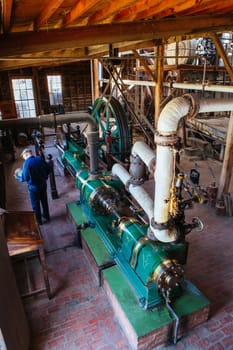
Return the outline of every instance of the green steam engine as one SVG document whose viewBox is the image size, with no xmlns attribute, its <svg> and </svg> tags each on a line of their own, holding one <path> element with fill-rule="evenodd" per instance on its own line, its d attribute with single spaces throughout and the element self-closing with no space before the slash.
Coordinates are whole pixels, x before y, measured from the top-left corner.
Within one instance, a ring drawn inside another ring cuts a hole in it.
<svg viewBox="0 0 233 350">
<path fill-rule="evenodd" d="M 98 235 L 109 253 L 110 258 L 119 268 L 121 272 L 126 278 L 138 301 L 138 307 L 147 311 L 156 310 L 162 306 L 166 307 L 175 324 L 172 341 L 176 344 L 179 331 L 179 320 L 183 315 L 208 306 L 208 301 L 190 281 L 185 278 L 184 269 L 188 253 L 188 243 L 185 236 L 193 229 L 201 229 L 202 225 L 199 219 L 195 217 L 189 224 L 185 220 L 184 209 L 192 207 L 192 202 L 203 201 L 203 194 L 197 182 L 193 182 L 193 189 L 186 182 L 186 175 L 178 169 L 177 158 L 178 150 L 176 132 L 171 132 L 168 136 L 163 134 L 161 130 L 157 136 L 157 150 L 156 154 L 143 141 L 136 141 L 131 150 L 130 141 L 130 135 L 126 118 L 119 103 L 114 98 L 106 109 L 105 102 L 101 99 L 94 104 L 91 117 L 86 120 L 89 129 L 84 134 L 79 132 L 67 133 L 62 144 L 57 145 L 61 155 L 62 164 L 74 176 L 77 188 L 80 192 L 80 199 L 76 201 L 75 205 L 87 218 L 86 222 L 82 221 L 78 215 L 75 220 L 81 231 L 90 226 L 93 230 L 94 234 Z M 155 199 L 145 190 L 144 181 L 145 175 L 155 181 Z M 107 163 L 109 169 L 100 170 L 100 166 L 103 162 Z M 178 300 L 181 304 L 182 313 L 175 306 Z M 130 156 L 130 165 L 126 163 L 125 159 Z M 105 119 L 103 119 L 103 109 L 105 109 Z M 110 167 L 110 157 L 113 165 Z"/>
</svg>

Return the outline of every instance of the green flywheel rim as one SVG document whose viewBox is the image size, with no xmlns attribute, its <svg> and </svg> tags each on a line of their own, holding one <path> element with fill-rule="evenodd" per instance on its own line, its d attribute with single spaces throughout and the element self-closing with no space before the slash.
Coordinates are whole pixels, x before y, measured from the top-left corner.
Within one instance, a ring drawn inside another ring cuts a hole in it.
<svg viewBox="0 0 233 350">
<path fill-rule="evenodd" d="M 130 129 L 128 123 L 128 119 L 119 101 L 113 97 L 109 100 L 105 97 L 100 97 L 95 100 L 92 110 L 93 116 L 97 122 L 99 127 L 99 134 L 100 140 L 99 155 L 105 162 L 106 158 L 106 143 L 105 138 L 108 131 L 110 131 L 112 138 L 112 146 L 111 150 L 115 157 L 123 162 L 127 156 L 128 157 L 130 153 L 131 145 Z"/>
</svg>

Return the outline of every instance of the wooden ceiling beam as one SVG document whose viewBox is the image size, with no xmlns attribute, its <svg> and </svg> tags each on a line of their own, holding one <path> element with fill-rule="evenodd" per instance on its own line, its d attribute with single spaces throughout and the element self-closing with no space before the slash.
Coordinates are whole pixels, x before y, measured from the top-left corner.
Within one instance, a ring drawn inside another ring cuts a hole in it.
<svg viewBox="0 0 233 350">
<path fill-rule="evenodd" d="M 109 51 L 109 45 L 97 45 L 86 48 L 80 49 L 63 50 L 45 53 L 38 53 L 34 55 L 29 55 L 29 54 L 19 57 L 21 58 L 1 59 L 0 57 L 0 71 L 13 70 L 22 68 L 33 67 L 60 66 L 66 64 L 72 64 L 79 61 L 83 60 L 87 60 L 95 58 L 99 58 L 108 55 Z M 123 52 L 133 51 L 134 48 L 139 49 L 147 47 L 152 47 L 157 43 L 154 41 L 138 41 L 140 42 L 122 43 L 118 44 L 114 42 L 113 47 L 119 49 L 119 52 Z"/>
<path fill-rule="evenodd" d="M 63 59 L 57 60 L 59 59 L 54 60 L 50 59 L 41 60 L 33 60 L 27 59 L 29 60 L 16 60 L 0 61 L 0 71 L 16 70 L 17 69 L 31 67 L 39 67 L 37 68 L 44 67 L 50 67 L 59 66 L 67 64 L 71 64 L 80 61 L 80 59 L 73 60 L 71 61 L 67 59 Z"/>
<path fill-rule="evenodd" d="M 215 11 L 216 6 L 219 4 L 219 1 L 213 0 L 205 0 L 205 1 L 198 4 L 197 4 L 191 8 L 183 11 L 179 13 L 179 14 L 183 16 L 190 15 L 201 15 L 205 13 L 205 12 L 211 14 L 209 13 L 214 13 Z M 229 0 L 222 0 L 220 4 L 221 4 L 220 8 L 224 8 L 224 4 L 225 4 L 229 7 L 231 7 L 231 11 L 233 10 L 233 6 L 231 3 L 229 6 Z"/>
<path fill-rule="evenodd" d="M 133 5 L 125 9 L 120 12 L 114 17 L 114 21 L 119 22 L 124 21 L 122 22 L 130 21 L 134 19 L 138 13 L 142 11 L 142 9 L 149 8 L 150 8 L 154 5 L 159 6 L 159 4 L 163 1 L 161 0 L 158 4 L 158 0 L 156 2 L 155 0 L 151 1 L 149 7 L 148 5 L 148 1 L 146 0 L 142 0 Z"/>
<path fill-rule="evenodd" d="M 2 2 L 2 6 L 3 26 L 3 30 L 5 33 L 9 31 L 10 27 L 11 21 L 12 8 L 13 0 L 6 0 Z"/>
<path fill-rule="evenodd" d="M 224 63 L 224 65 L 231 80 L 233 83 L 233 71 L 232 66 L 226 54 L 225 50 L 219 37 L 219 36 L 214 33 L 210 33 L 210 37 L 212 40 L 216 48 L 218 53 L 222 59 Z"/>
<path fill-rule="evenodd" d="M 64 17 L 63 22 L 63 26 L 66 26 L 78 19 L 88 15 L 90 11 L 93 12 L 93 10 L 97 11 L 110 2 L 112 1 L 110 0 L 79 0 L 69 13 Z"/>
<path fill-rule="evenodd" d="M 146 73 L 151 77 L 152 81 L 156 82 L 155 76 L 153 72 L 149 69 L 148 64 L 146 62 L 140 55 L 137 51 L 138 50 L 134 50 L 134 49 L 132 50 L 135 56 L 139 61 L 140 63 L 144 68 Z"/>
<path fill-rule="evenodd" d="M 39 29 L 42 25 L 46 24 L 46 23 L 49 19 L 61 5 L 64 1 L 65 0 L 51 0 L 47 2 L 45 7 L 42 10 L 37 18 L 35 22 L 35 29 Z"/>
<path fill-rule="evenodd" d="M 150 1 L 149 6 L 148 5 L 148 1 L 144 0 L 143 0 L 128 8 L 119 13 L 117 16 L 115 16 L 114 20 L 118 22 L 124 21 L 131 21 L 146 18 L 152 18 L 156 15 L 160 18 L 164 16 L 167 13 L 171 14 L 174 13 L 174 0 L 160 1 Z M 175 6 L 176 9 L 180 6 L 186 6 L 189 8 L 190 6 L 194 6 L 196 2 L 196 0 L 191 0 L 187 1 L 181 0 L 177 0 Z"/>
<path fill-rule="evenodd" d="M 220 3 L 216 4 L 212 4 L 205 9 L 206 10 L 202 9 L 196 12 L 195 15 L 197 12 L 197 15 L 202 15 L 211 12 L 211 13 L 215 13 L 215 12 L 220 14 L 223 13 L 231 12 L 233 9 L 233 4 L 229 4 L 228 0 L 227 2 L 223 1 Z"/>
<path fill-rule="evenodd" d="M 185 10 L 196 5 L 196 0 L 183 1 L 183 0 L 178 1 L 174 8 L 174 1 L 172 0 L 168 0 L 170 1 L 162 2 L 159 6 L 155 6 L 151 8 L 141 11 L 136 15 L 135 20 L 137 20 L 150 16 L 156 16 L 156 18 L 162 18 L 171 15 L 176 15 Z"/>
<path fill-rule="evenodd" d="M 56 31 L 51 31 L 19 33 L 8 33 L 0 36 L 0 57 L 6 57 L 38 52 L 58 50 L 61 48 L 66 49 L 78 47 L 81 48 L 92 45 L 97 45 L 108 44 L 116 42 L 126 42 L 133 41 L 152 40 L 171 37 L 170 36 L 195 34 L 197 36 L 204 32 L 216 32 L 233 30 L 233 14 L 221 16 L 208 16 L 192 17 L 192 20 L 183 17 L 179 18 L 166 19 L 158 21 L 139 22 L 92 26 L 86 27 L 80 27 L 77 29 L 67 29 Z"/>
<path fill-rule="evenodd" d="M 111 2 L 104 7 L 100 10 L 96 12 L 93 16 L 91 16 L 89 20 L 89 24 L 92 24 L 99 23 L 109 17 L 111 17 L 115 15 L 117 13 L 132 5 L 134 2 L 135 4 L 135 0 L 120 0 L 122 1 L 115 2 Z"/>
<path fill-rule="evenodd" d="M 40 52 L 35 53 L 31 54 L 25 54 L 18 56 L 17 57 L 17 58 L 24 59 L 58 59 L 62 58 L 67 59 L 74 59 L 78 57 L 85 57 L 86 53 L 85 47 L 83 48 L 61 49 L 57 50 Z M 1 61 L 1 57 L 0 59 Z"/>
</svg>

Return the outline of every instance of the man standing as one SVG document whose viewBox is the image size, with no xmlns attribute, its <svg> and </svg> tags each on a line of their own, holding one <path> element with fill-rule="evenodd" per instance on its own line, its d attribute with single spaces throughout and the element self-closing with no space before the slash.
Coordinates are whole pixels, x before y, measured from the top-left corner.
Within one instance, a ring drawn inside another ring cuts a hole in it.
<svg viewBox="0 0 233 350">
<path fill-rule="evenodd" d="M 14 175 L 17 180 L 21 182 L 27 182 L 29 191 L 30 199 L 33 211 L 35 212 L 36 219 L 38 224 L 42 226 L 42 216 L 44 217 L 46 221 L 50 220 L 49 209 L 48 205 L 47 192 L 47 181 L 50 170 L 50 166 L 43 158 L 39 157 L 35 157 L 30 149 L 26 149 L 21 153 L 21 157 L 25 160 L 23 165 L 23 169 L 16 169 Z M 41 213 L 41 205 L 42 207 L 42 215 Z"/>
</svg>

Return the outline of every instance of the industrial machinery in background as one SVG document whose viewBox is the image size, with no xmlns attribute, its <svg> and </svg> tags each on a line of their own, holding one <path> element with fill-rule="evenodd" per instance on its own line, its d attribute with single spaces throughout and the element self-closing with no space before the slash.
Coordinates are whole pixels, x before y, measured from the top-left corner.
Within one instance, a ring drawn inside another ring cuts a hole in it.
<svg viewBox="0 0 233 350">
<path fill-rule="evenodd" d="M 199 173 L 193 169 L 189 178 L 179 169 L 178 158 L 180 147 L 176 133 L 177 124 L 170 132 L 163 131 L 163 121 L 161 121 L 161 131 L 156 135 L 157 153 L 142 141 L 138 141 L 133 145 L 129 156 L 129 134 L 127 117 L 122 115 L 117 116 L 120 108 L 116 100 L 111 100 L 108 105 L 105 99 L 95 101 L 92 111 L 97 123 L 90 131 L 85 130 L 88 141 L 85 145 L 83 141 L 84 135 L 75 132 L 64 135 L 65 143 L 58 143 L 57 147 L 60 153 L 62 164 L 74 177 L 77 188 L 80 192 L 80 199 L 75 203 L 85 215 L 88 220 L 80 226 L 81 231 L 91 226 L 104 243 L 111 257 L 117 264 L 122 272 L 127 278 L 138 300 L 138 305 L 145 309 L 152 309 L 165 304 L 171 315 L 177 321 L 172 342 L 176 343 L 178 335 L 179 318 L 172 307 L 174 300 L 181 298 L 184 294 L 203 296 L 192 283 L 185 278 L 184 269 L 188 253 L 188 243 L 185 236 L 194 229 L 202 230 L 202 222 L 196 217 L 188 224 L 185 219 L 185 209 L 193 207 L 193 202 L 205 202 L 205 194 L 199 185 Z M 155 198 L 144 189 L 143 182 L 149 176 L 155 179 Z M 112 169 L 100 170 L 99 158 L 105 161 L 110 157 L 112 164 Z M 126 162 L 126 153 L 130 160 Z"/>
</svg>

